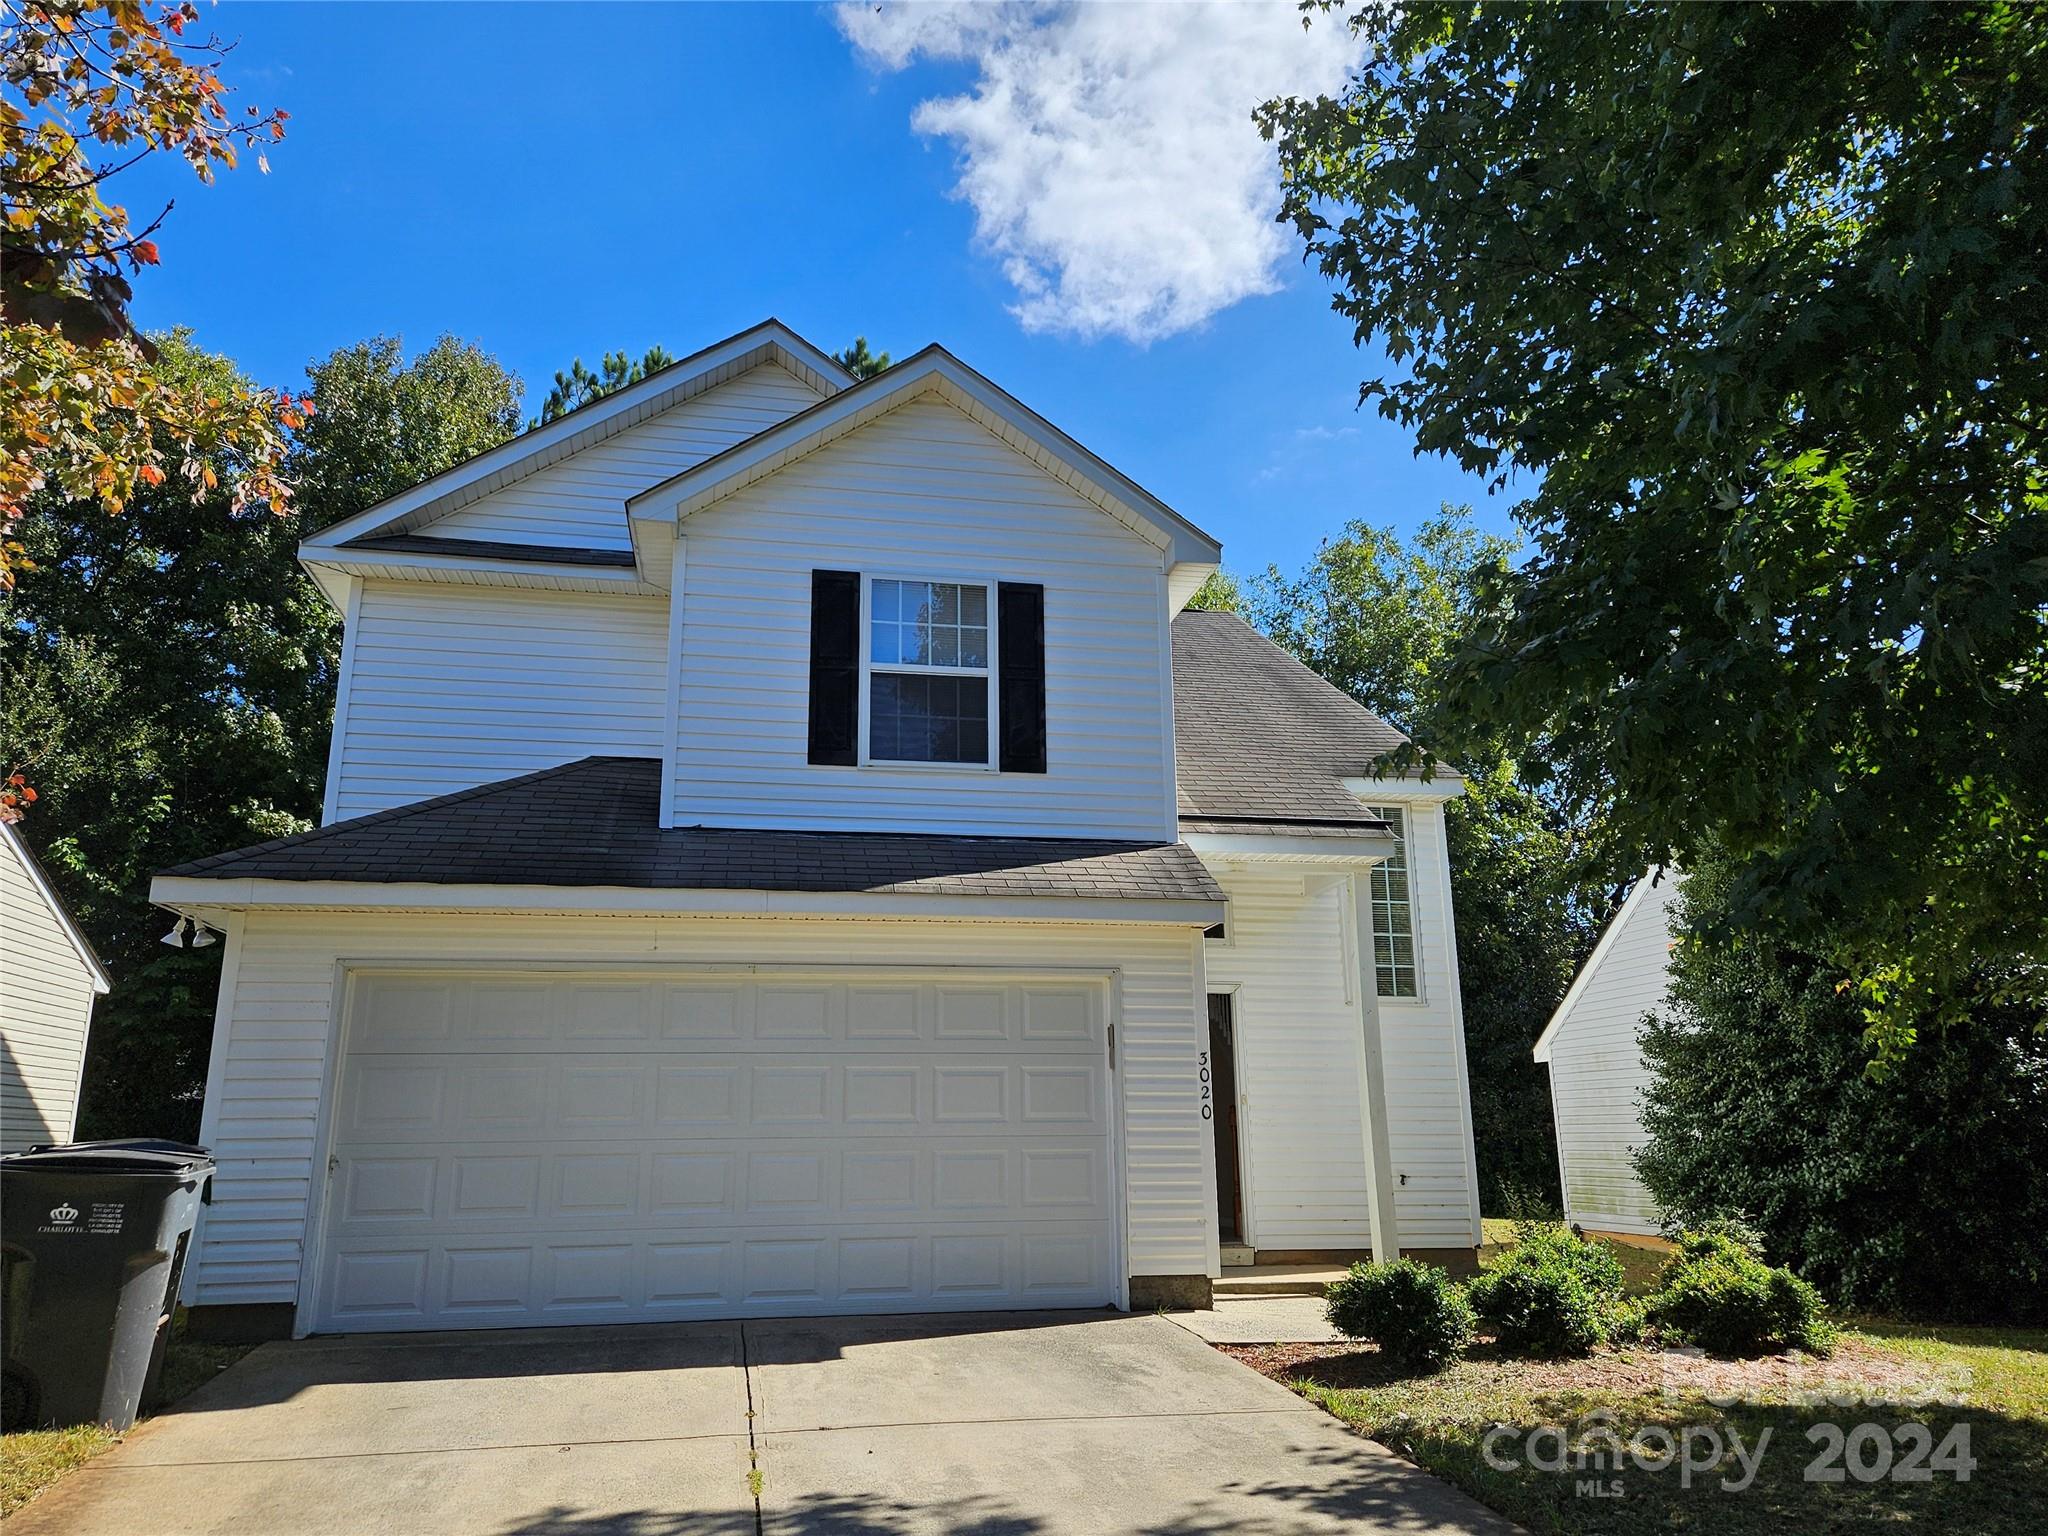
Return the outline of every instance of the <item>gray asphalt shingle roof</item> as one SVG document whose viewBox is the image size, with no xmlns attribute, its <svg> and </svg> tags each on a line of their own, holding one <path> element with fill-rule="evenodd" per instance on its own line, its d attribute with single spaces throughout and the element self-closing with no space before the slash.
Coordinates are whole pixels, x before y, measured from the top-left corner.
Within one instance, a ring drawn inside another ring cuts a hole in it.
<svg viewBox="0 0 2048 1536">
<path fill-rule="evenodd" d="M 657 759 L 590 757 L 548 770 L 337 823 L 309 832 L 193 861 L 162 872 L 177 877 L 390 883 L 491 884 L 602 887 L 1222 900 L 1222 893 L 1192 852 L 1179 843 L 657 827 L 661 763 Z"/>
<path fill-rule="evenodd" d="M 428 554 L 440 556 L 633 569 L 636 559 L 630 550 L 550 546 L 416 534 L 361 536 L 344 542 L 341 548 L 377 552 Z"/>
<path fill-rule="evenodd" d="M 1173 620 L 1172 637 L 1179 810 L 1184 823 L 1378 823 L 1341 781 L 1369 775 L 1373 759 L 1407 738 L 1231 613 L 1190 609 Z"/>
</svg>

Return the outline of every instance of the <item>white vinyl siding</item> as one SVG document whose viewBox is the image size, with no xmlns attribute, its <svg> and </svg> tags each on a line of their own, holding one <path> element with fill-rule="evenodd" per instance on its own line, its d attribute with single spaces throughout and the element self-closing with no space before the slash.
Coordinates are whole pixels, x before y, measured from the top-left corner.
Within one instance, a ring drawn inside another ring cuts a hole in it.
<svg viewBox="0 0 2048 1536">
<path fill-rule="evenodd" d="M 1365 1248 L 1370 1246 L 1370 1221 L 1358 1083 L 1359 1013 L 1346 979 L 1356 974 L 1355 940 L 1345 932 L 1350 893 L 1345 882 L 1275 866 L 1231 865 L 1211 858 L 1210 867 L 1230 899 L 1229 942 L 1206 947 L 1210 986 L 1238 983 L 1236 1015 L 1249 1241 L 1262 1248 Z M 1452 988 L 1439 985 L 1425 998 L 1378 1000 L 1401 1247 L 1462 1248 L 1476 1244 L 1478 1214 L 1460 1012 Z M 1405 806 L 1419 965 L 1433 976 L 1450 974 L 1448 871 L 1440 802 L 1418 801 Z"/>
<path fill-rule="evenodd" d="M 665 734 L 667 603 L 660 598 L 453 588 L 443 584 L 364 583 L 356 623 L 349 637 L 349 687 L 338 713 L 333 819 L 343 819 L 597 755 L 661 757 Z"/>
<path fill-rule="evenodd" d="M 1172 774 L 1162 556 L 1154 549 L 950 406 L 926 399 L 907 404 L 686 521 L 673 820 L 678 824 L 1137 838 L 1171 837 Z M 818 567 L 888 575 L 972 573 L 982 579 L 1039 583 L 1045 586 L 1047 773 L 1010 775 L 969 769 L 821 767 L 806 762 L 811 572 Z"/>
<path fill-rule="evenodd" d="M 1229 900 L 1229 945 L 1209 944 L 1205 970 L 1210 990 L 1237 988 L 1233 1002 L 1240 1107 L 1239 1133 L 1247 1243 L 1269 1249 L 1369 1249 L 1370 1211 L 1359 1089 L 1359 1015 L 1343 984 L 1343 968 L 1348 958 L 1341 931 L 1344 884 L 1325 880 L 1312 896 L 1301 874 L 1211 865 Z"/>
<path fill-rule="evenodd" d="M 1549 1069 L 1568 1219 L 1591 1229 L 1639 1233 L 1657 1233 L 1662 1216 L 1633 1169 L 1632 1154 L 1644 1141 L 1639 1114 L 1641 1096 L 1651 1077 L 1638 1043 L 1641 1020 L 1665 1001 L 1670 940 L 1669 909 L 1676 896 L 1676 879 L 1668 873 L 1657 887 L 1645 891 L 1615 920 L 1623 924 L 1600 954 L 1550 1042 Z"/>
<path fill-rule="evenodd" d="M 7 835 L 0 837 L 0 1035 L 0 1152 L 17 1152 L 35 1144 L 68 1142 L 73 1139 L 79 1083 L 95 994 L 92 976 Z"/>
<path fill-rule="evenodd" d="M 821 396 L 794 374 L 773 363 L 763 365 L 420 528 L 427 536 L 576 548 L 631 549 L 624 505 L 627 499 L 818 402 Z"/>
<path fill-rule="evenodd" d="M 1382 997 L 1379 1002 L 1395 1168 L 1406 1179 L 1396 1182 L 1403 1245 L 1427 1248 L 1474 1246 L 1479 1240 L 1479 1213 L 1461 1004 L 1456 984 L 1454 919 L 1443 800 L 1419 799 L 1406 803 L 1406 851 L 1410 867 L 1420 997 Z"/>
<path fill-rule="evenodd" d="M 1204 1176 L 1208 1126 L 1198 1115 L 1197 1054 L 1206 1042 L 1206 1015 L 1197 1015 L 1198 959 L 1186 928 L 1042 923 L 936 923 L 914 920 L 687 919 L 252 913 L 236 917 L 202 1133 L 220 1160 L 213 1205 L 205 1213 L 187 1295 L 196 1304 L 291 1303 L 298 1301 L 323 1097 L 344 962 L 462 961 L 465 965 L 772 964 L 824 967 L 981 966 L 1116 973 L 1109 1004 L 1116 1031 L 1115 1081 L 1121 1093 L 1127 1260 L 1133 1275 L 1208 1273 L 1214 1185 Z"/>
</svg>

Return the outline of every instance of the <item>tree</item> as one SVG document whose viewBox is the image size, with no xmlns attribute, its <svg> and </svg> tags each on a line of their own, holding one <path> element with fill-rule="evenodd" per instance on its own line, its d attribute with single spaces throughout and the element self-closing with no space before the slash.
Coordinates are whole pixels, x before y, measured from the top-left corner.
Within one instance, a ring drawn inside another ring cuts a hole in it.
<svg viewBox="0 0 2048 1536">
<path fill-rule="evenodd" d="M 858 335 L 853 344 L 834 355 L 836 360 L 858 379 L 864 380 L 882 372 L 891 365 L 891 356 L 887 353 L 876 354 L 870 351 L 867 337 Z"/>
<path fill-rule="evenodd" d="M 34 762 L 44 798 L 22 829 L 110 970 L 115 987 L 96 1007 L 81 1119 L 82 1135 L 153 1134 L 196 1140 L 221 948 L 175 949 L 157 942 L 169 921 L 148 905 L 150 876 L 176 862 L 312 827 L 319 816 L 335 684 L 340 621 L 295 560 L 300 537 L 508 436 L 518 421 L 518 385 L 484 354 L 445 339 L 407 366 L 390 340 L 340 350 L 310 371 L 318 411 L 292 448 L 291 471 L 301 488 L 287 514 L 234 510 L 224 488 L 195 503 L 179 487 L 144 485 L 122 518 L 48 488 L 32 498 L 21 536 L 29 557 L 0 628 L 0 753 Z M 162 386 L 218 394 L 249 387 L 229 363 L 175 334 L 154 338 Z"/>
<path fill-rule="evenodd" d="M 400 337 L 379 336 L 338 350 L 308 370 L 315 413 L 296 436 L 288 466 L 304 506 L 301 526 L 307 534 L 368 508 L 514 436 L 519 430 L 522 383 L 479 346 L 445 334 L 408 363 Z"/>
<path fill-rule="evenodd" d="M 1189 610 L 1208 610 L 1238 612 L 1244 608 L 1245 601 L 1239 581 L 1227 571 L 1219 569 L 1210 574 L 1186 605 Z"/>
<path fill-rule="evenodd" d="M 1279 145 L 1291 219 L 1361 342 L 1375 336 L 1390 359 L 1361 395 L 1472 473 L 1532 487 L 1517 509 L 1534 557 L 1494 580 L 1501 601 L 1443 680 L 1456 713 L 1503 739 L 1561 801 L 1606 804 L 1629 840 L 1690 867 L 1711 844 L 1738 861 L 1725 920 L 1828 955 L 1856 980 L 1881 1063 L 1902 1058 L 1917 1029 L 1999 1001 L 2048 1005 L 2048 570 L 2048 379 L 2040 344 L 2048 329 L 2048 10 L 2003 4 L 1558 7 L 1415 3 L 1352 15 L 1368 57 L 1339 97 L 1269 102 L 1259 120 Z"/>
<path fill-rule="evenodd" d="M 531 425 L 547 424 L 568 412 L 646 377 L 672 364 L 676 360 L 658 344 L 651 347 L 636 361 L 623 351 L 607 353 L 602 359 L 601 372 L 593 373 L 576 357 L 567 372 L 557 371 L 539 416 Z"/>
<path fill-rule="evenodd" d="M 215 68 L 229 48 L 217 38 L 184 40 L 199 13 L 191 3 L 164 5 L 151 16 L 137 0 L 74 1 L 11 6 L 0 44 L 0 305 L 0 570 L 2 588 L 27 554 L 16 530 L 29 498 L 46 486 L 119 514 L 142 492 L 174 478 L 194 501 L 209 501 L 218 485 L 230 487 L 223 507 L 284 506 L 287 490 L 278 472 L 288 431 L 304 419 L 304 402 L 257 389 L 238 376 L 211 380 L 212 393 L 177 369 L 151 368 L 152 343 L 135 332 L 127 316 L 131 276 L 160 259 L 154 237 L 169 207 L 138 231 L 102 191 L 119 173 L 159 150 L 184 159 L 203 183 L 237 162 L 238 150 L 281 140 L 286 113 L 250 107 L 231 115 Z M 11 820 L 19 806 L 0 805 Z"/>
<path fill-rule="evenodd" d="M 1446 663 L 1469 630 L 1485 621 L 1495 582 L 1512 553 L 1507 541 L 1475 532 L 1468 509 L 1446 507 L 1405 545 L 1392 531 L 1355 522 L 1322 546 L 1301 575 L 1289 579 L 1273 568 L 1256 584 L 1248 606 L 1254 622 L 1321 675 L 1416 739 L 1434 747 L 1466 776 L 1466 789 L 1446 810 L 1472 1107 L 1483 1205 L 1493 1211 L 1528 1213 L 1557 1203 L 1558 1185 L 1548 1084 L 1529 1052 L 1606 916 L 1626 889 L 1612 878 L 1619 859 L 1598 815 L 1578 817 L 1522 780 L 1499 744 L 1464 731 L 1447 706 L 1442 682 Z"/>
<path fill-rule="evenodd" d="M 1639 1171 L 1662 1208 L 1685 1223 L 1736 1214 L 1760 1229 L 1769 1250 L 1844 1305 L 1922 1318 L 2043 1320 L 2048 1317 L 2048 1158 L 2048 1042 L 2017 1007 L 1986 1007 L 1970 1030 L 1922 1030 L 1900 1070 L 1879 1081 L 1864 1074 L 1863 1020 L 1841 972 L 1814 955 L 1767 943 L 1721 941 L 1733 873 L 1712 857 L 1684 879 L 1675 911 L 1684 940 L 1674 949 L 1669 1000 L 1648 1023 L 1642 1043 L 1653 1074 L 1642 1114 L 1648 1139 L 1638 1156 Z"/>
</svg>

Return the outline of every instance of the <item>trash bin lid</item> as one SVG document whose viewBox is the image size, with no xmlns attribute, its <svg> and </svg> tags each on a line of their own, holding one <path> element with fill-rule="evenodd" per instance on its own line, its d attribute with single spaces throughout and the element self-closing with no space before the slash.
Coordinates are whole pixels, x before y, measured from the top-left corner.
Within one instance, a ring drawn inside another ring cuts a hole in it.
<svg viewBox="0 0 2048 1536">
<path fill-rule="evenodd" d="M 0 1170 L 17 1168 L 27 1171 L 182 1177 L 212 1170 L 214 1164 L 209 1149 L 162 1139 L 135 1138 L 36 1147 L 0 1158 Z"/>
</svg>

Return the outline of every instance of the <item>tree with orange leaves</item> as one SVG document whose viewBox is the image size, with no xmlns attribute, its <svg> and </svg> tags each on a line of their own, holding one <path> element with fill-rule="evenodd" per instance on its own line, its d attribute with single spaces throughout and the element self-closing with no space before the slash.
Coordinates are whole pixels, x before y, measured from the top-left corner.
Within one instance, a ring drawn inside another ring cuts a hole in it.
<svg viewBox="0 0 2048 1536">
<path fill-rule="evenodd" d="M 284 508 L 289 493 L 279 473 L 289 430 L 299 426 L 311 403 L 257 389 L 174 383 L 149 367 L 155 348 L 129 321 L 130 276 L 160 259 L 154 237 L 169 206 L 140 227 L 104 195 L 111 179 L 154 152 L 182 157 L 204 184 L 250 149 L 282 139 L 287 113 L 254 107 L 231 111 L 216 70 L 231 45 L 189 33 L 200 15 L 191 2 L 148 7 L 133 0 L 0 0 L 0 425 L 0 588 L 8 587 L 24 553 L 15 531 L 26 499 L 44 487 L 120 514 L 140 487 L 181 480 L 198 500 L 219 487 L 226 472 L 232 508 Z M 0 817 L 20 814 L 19 798 L 0 802 Z"/>
</svg>

